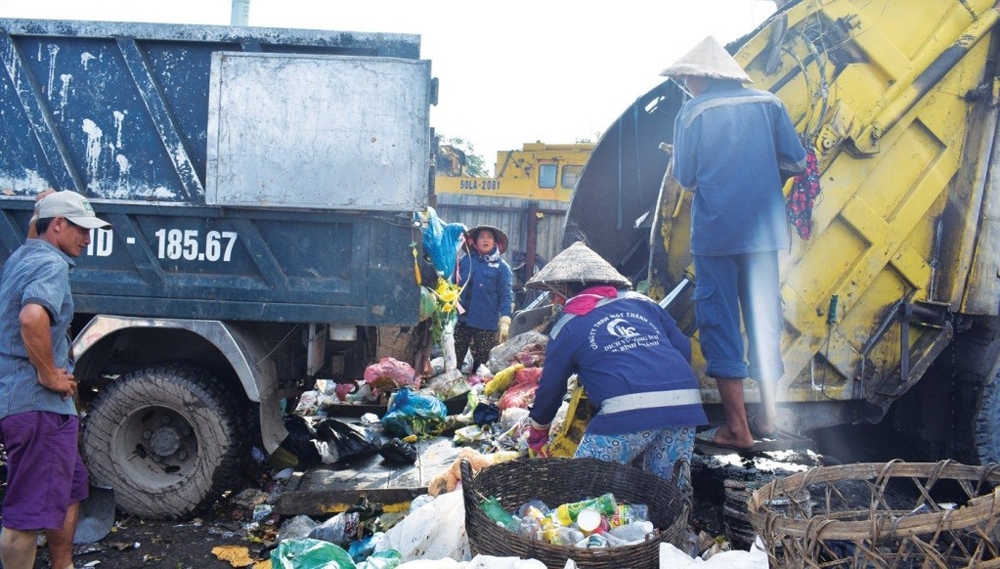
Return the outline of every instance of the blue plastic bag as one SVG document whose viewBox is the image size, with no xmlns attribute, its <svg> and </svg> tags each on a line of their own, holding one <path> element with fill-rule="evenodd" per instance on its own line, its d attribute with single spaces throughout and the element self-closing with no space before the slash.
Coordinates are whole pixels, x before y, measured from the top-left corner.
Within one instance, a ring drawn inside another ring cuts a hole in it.
<svg viewBox="0 0 1000 569">
<path fill-rule="evenodd" d="M 447 415 L 447 409 L 444 403 L 435 396 L 422 395 L 413 392 L 408 388 L 404 387 L 396 391 L 386 413 L 381 420 L 384 429 L 387 435 L 401 438 L 411 435 L 433 435 L 441 432 L 444 428 Z"/>
<path fill-rule="evenodd" d="M 424 251 L 430 258 L 433 265 L 447 280 L 454 274 L 457 254 L 462 241 L 461 238 L 466 229 L 465 225 L 460 223 L 445 223 L 438 217 L 433 207 L 427 207 L 427 224 L 423 231 L 423 243 Z"/>
</svg>

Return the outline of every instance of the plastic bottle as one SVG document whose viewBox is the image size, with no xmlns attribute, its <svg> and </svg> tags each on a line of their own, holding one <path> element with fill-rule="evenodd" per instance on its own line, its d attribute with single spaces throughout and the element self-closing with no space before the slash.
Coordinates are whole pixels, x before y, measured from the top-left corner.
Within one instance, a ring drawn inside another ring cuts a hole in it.
<svg viewBox="0 0 1000 569">
<path fill-rule="evenodd" d="M 491 496 L 481 503 L 481 507 L 489 518 L 500 525 L 516 533 L 519 529 L 519 523 L 498 501 L 496 497 Z"/>
<path fill-rule="evenodd" d="M 565 526 L 571 526 L 575 521 L 580 511 L 586 508 L 591 508 L 597 510 L 600 514 L 609 516 L 615 513 L 617 505 L 613 494 L 607 493 L 592 499 L 571 503 L 563 504 L 557 507 L 553 514 L 554 519 Z"/>
<path fill-rule="evenodd" d="M 651 521 L 636 521 L 608 530 L 609 535 L 627 542 L 639 542 L 645 540 L 646 535 L 654 532 L 654 527 Z"/>
<path fill-rule="evenodd" d="M 595 509 L 591 508 L 585 508 L 579 512 L 576 522 L 579 529 L 587 536 L 596 533 L 603 533 L 610 529 L 608 520 Z"/>
<path fill-rule="evenodd" d="M 644 521 L 648 520 L 648 506 L 644 504 L 629 504 L 623 503 L 617 505 L 615 512 L 609 516 L 608 520 L 611 528 L 620 527 L 633 522 Z"/>
</svg>

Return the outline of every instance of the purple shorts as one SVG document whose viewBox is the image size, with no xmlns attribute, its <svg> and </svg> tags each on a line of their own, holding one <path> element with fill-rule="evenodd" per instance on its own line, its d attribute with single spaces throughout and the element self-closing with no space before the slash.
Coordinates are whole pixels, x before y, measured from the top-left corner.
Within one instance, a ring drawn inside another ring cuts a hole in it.
<svg viewBox="0 0 1000 569">
<path fill-rule="evenodd" d="M 37 411 L 15 414 L 0 420 L 0 441 L 7 452 L 8 488 L 3 502 L 2 527 L 22 531 L 63 528 L 69 505 L 82 501 L 89 493 L 88 474 L 80 456 L 78 444 L 79 420 L 77 416 Z"/>
</svg>

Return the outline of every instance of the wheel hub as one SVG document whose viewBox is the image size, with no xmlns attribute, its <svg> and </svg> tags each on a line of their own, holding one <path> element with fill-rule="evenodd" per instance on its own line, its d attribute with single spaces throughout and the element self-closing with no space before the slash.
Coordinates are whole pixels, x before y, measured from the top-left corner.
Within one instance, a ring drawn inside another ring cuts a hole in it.
<svg viewBox="0 0 1000 569">
<path fill-rule="evenodd" d="M 151 450 L 158 456 L 165 457 L 172 455 L 180 449 L 181 433 L 176 429 L 172 427 L 161 427 L 155 431 L 150 439 Z"/>
</svg>

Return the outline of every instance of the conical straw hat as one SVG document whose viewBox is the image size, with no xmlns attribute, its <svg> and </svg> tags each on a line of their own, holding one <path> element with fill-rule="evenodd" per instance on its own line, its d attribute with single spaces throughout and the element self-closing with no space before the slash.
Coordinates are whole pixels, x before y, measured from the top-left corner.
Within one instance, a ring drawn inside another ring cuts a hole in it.
<svg viewBox="0 0 1000 569">
<path fill-rule="evenodd" d="M 743 83 L 752 83 L 751 79 L 743 69 L 713 37 L 708 36 L 688 52 L 662 71 L 659 75 L 673 77 L 690 76 L 739 81 Z"/>
<path fill-rule="evenodd" d="M 525 288 L 540 289 L 546 289 L 557 284 L 570 282 L 583 283 L 605 283 L 618 286 L 631 287 L 631 282 L 600 256 L 581 242 L 575 243 L 557 255 L 525 284 Z"/>
</svg>

